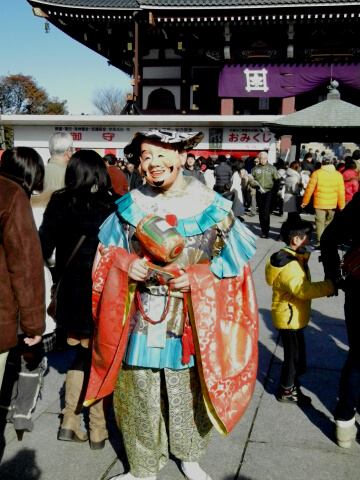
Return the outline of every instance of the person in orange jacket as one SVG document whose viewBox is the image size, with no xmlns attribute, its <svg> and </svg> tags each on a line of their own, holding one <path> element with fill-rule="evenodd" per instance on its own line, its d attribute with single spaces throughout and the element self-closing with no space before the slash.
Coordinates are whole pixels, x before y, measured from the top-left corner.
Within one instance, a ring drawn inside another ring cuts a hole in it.
<svg viewBox="0 0 360 480">
<path fill-rule="evenodd" d="M 343 177 L 335 168 L 331 161 L 331 156 L 324 156 L 320 169 L 314 171 L 311 176 L 303 198 L 301 208 L 304 208 L 309 202 L 312 196 L 315 212 L 315 222 L 317 242 L 316 251 L 320 251 L 320 239 L 324 230 L 330 223 L 333 220 L 336 208 L 342 210 L 345 206 L 345 191 Z"/>
</svg>

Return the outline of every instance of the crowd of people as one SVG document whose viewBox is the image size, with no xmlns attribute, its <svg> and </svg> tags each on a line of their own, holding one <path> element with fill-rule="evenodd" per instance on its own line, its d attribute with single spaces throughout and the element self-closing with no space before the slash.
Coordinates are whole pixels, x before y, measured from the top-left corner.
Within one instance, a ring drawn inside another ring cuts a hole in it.
<svg viewBox="0 0 360 480">
<path fill-rule="evenodd" d="M 213 427 L 225 435 L 230 432 L 247 408 L 256 380 L 257 308 L 249 261 L 255 252 L 255 235 L 244 225 L 245 217 L 258 215 L 262 238 L 269 238 L 271 213 L 288 214 L 280 233 L 286 246 L 270 258 L 266 266 L 266 280 L 273 289 L 272 317 L 284 347 L 284 358 L 277 398 L 281 402 L 308 406 L 312 400 L 301 392 L 299 378 L 306 370 L 304 330 L 310 319 L 310 299 L 337 294 L 339 288 L 345 289 L 345 319 L 348 329 L 350 352 L 341 377 L 339 403 L 335 413 L 338 446 L 349 447 L 355 434 L 355 419 L 360 385 L 359 328 L 356 319 L 356 292 L 360 276 L 342 275 L 337 245 L 344 242 L 352 252 L 360 247 L 360 232 L 357 222 L 350 222 L 359 204 L 360 149 L 336 161 L 324 152 L 314 155 L 303 146 L 298 160 L 270 165 L 266 151 L 245 159 L 196 157 L 191 151 L 203 138 L 202 132 L 184 133 L 153 130 L 137 133 L 124 149 L 125 161 L 118 161 L 112 153 L 102 157 L 93 150 L 74 150 L 71 134 L 57 131 L 49 140 L 50 159 L 46 165 L 34 149 L 21 146 L 4 151 L 0 166 L 0 267 L 2 282 L 0 298 L 0 448 L 4 448 L 4 425 L 11 421 L 20 439 L 34 428 L 31 419 L 47 367 L 46 352 L 70 347 L 75 353 L 65 381 L 65 402 L 57 440 L 90 443 L 90 449 L 102 450 L 108 437 L 106 422 L 109 406 L 113 406 L 131 470 L 113 479 L 154 479 L 167 460 L 170 452 L 181 460 L 181 468 L 188 480 L 211 480 L 198 463 L 211 437 Z M 312 247 L 322 252 L 326 280 L 312 283 L 307 265 L 312 224 L 300 217 L 304 212 L 315 214 L 316 244 Z M 230 352 L 243 359 L 243 368 L 233 373 L 231 353 L 224 355 L 223 349 L 231 343 Z M 89 407 L 89 434 L 81 428 L 82 407 Z M 56 310 L 45 312 L 55 285 Z M 216 390 L 226 383 L 226 388 L 219 397 Z M 249 395 L 237 396 L 245 385 Z M 232 319 L 228 316 L 227 303 L 231 303 Z"/>
</svg>

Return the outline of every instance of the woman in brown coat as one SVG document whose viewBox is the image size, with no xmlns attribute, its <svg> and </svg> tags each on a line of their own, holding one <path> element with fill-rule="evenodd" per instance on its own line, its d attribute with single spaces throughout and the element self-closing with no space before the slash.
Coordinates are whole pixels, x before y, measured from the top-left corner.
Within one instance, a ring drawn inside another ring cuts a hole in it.
<svg viewBox="0 0 360 480">
<path fill-rule="evenodd" d="M 41 340 L 45 325 L 44 282 L 42 253 L 38 235 L 33 218 L 29 200 L 32 190 L 41 185 L 44 174 L 44 166 L 41 158 L 35 150 L 25 147 L 18 147 L 5 151 L 2 156 L 0 171 L 0 388 L 1 388 L 8 352 L 18 344 L 18 326 L 20 318 L 20 326 L 25 335 L 21 339 L 20 350 L 38 344 Z M 5 424 L 5 412 L 0 411 L 0 433 Z M 5 385 L 5 383 L 0 392 L 3 398 Z"/>
</svg>

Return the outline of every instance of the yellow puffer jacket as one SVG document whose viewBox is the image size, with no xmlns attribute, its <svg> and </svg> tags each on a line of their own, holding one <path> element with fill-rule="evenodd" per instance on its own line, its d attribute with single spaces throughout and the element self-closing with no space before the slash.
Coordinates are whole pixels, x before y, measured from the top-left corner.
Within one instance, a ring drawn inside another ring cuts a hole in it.
<svg viewBox="0 0 360 480">
<path fill-rule="evenodd" d="M 266 264 L 265 275 L 268 285 L 273 286 L 272 307 L 272 318 L 275 327 L 279 329 L 290 329 L 295 330 L 303 328 L 308 325 L 310 319 L 311 305 L 311 299 L 327 296 L 335 293 L 334 284 L 329 280 L 315 282 L 311 282 L 310 272 L 307 265 L 310 254 L 306 253 L 300 254 L 287 247 L 272 255 Z"/>
<path fill-rule="evenodd" d="M 338 206 L 341 211 L 345 206 L 345 194 L 344 181 L 342 175 L 335 169 L 334 165 L 324 165 L 319 169 L 314 171 L 311 176 L 304 195 L 302 204 L 306 206 L 309 202 L 312 195 L 314 195 L 313 200 L 314 209 L 334 209 Z"/>
</svg>

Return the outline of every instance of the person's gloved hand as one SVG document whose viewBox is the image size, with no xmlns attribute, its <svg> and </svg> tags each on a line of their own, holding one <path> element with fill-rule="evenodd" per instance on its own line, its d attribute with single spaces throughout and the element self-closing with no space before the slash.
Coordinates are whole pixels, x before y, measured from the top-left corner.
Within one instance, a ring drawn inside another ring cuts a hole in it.
<svg viewBox="0 0 360 480">
<path fill-rule="evenodd" d="M 335 285 L 338 290 L 340 289 L 344 291 L 345 291 L 345 286 L 346 284 L 344 276 L 339 278 L 335 280 Z"/>
</svg>

